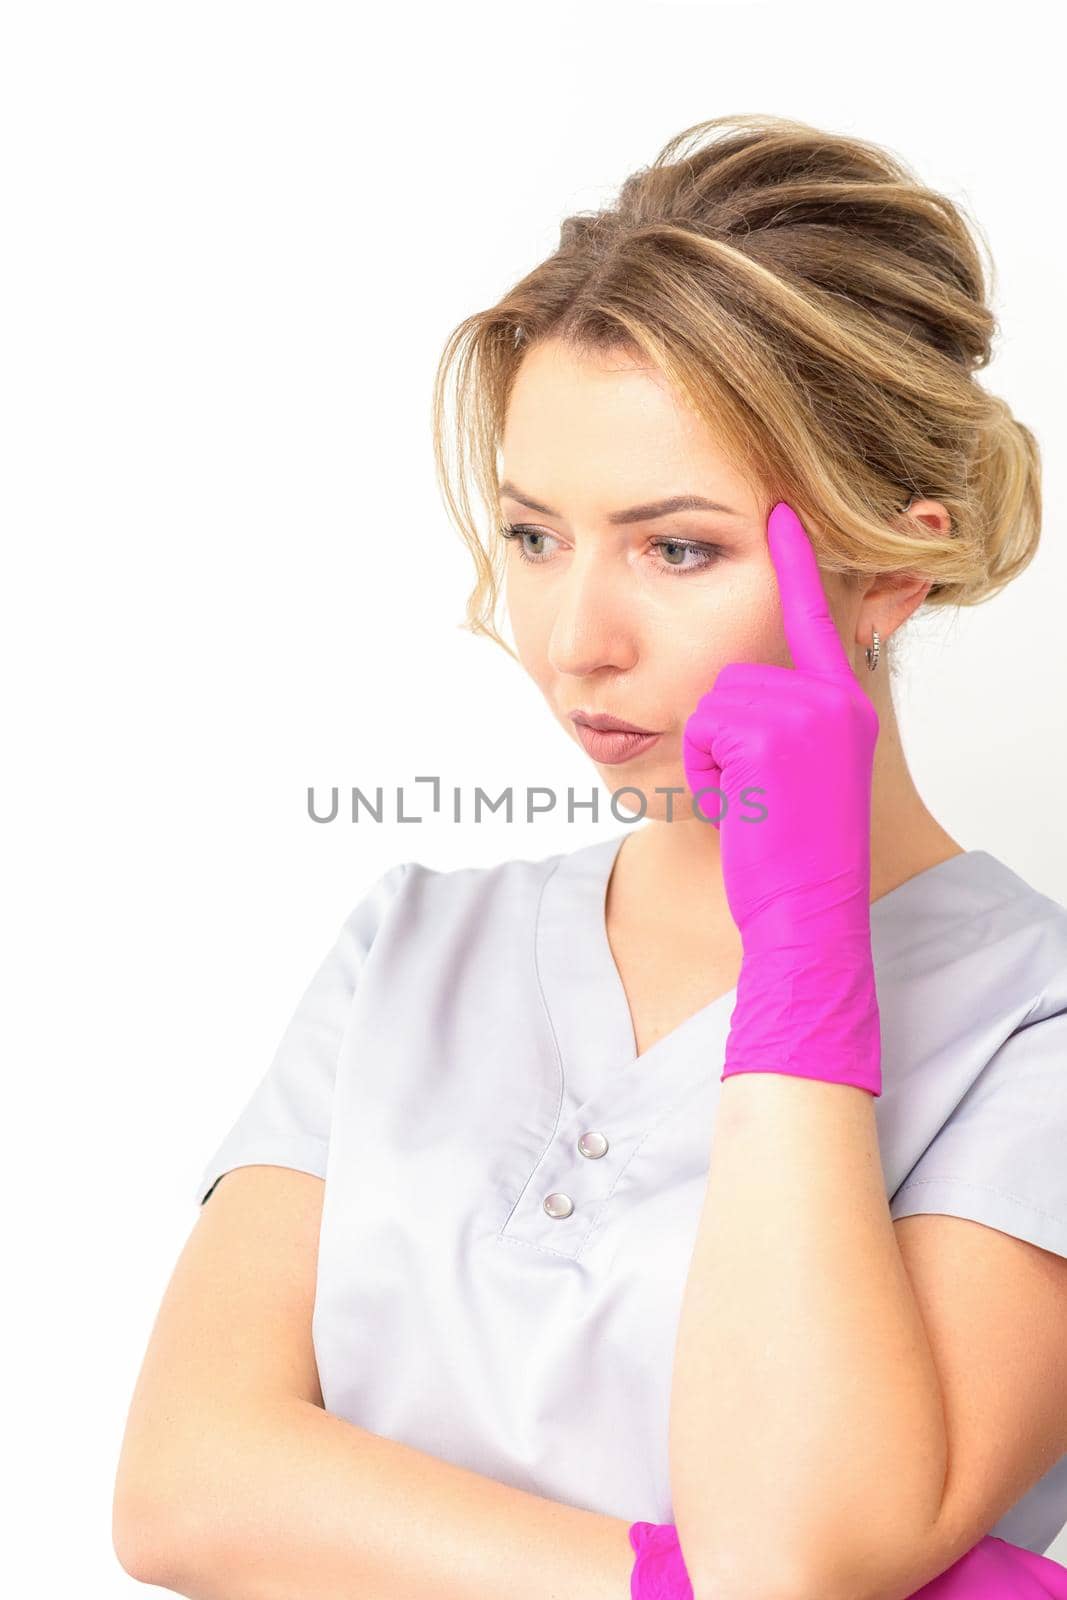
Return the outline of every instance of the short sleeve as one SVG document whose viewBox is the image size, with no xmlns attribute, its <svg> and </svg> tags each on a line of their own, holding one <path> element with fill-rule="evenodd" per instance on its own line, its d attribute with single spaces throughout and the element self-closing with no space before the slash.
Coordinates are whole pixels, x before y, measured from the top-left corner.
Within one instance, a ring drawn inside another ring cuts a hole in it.
<svg viewBox="0 0 1067 1600">
<path fill-rule="evenodd" d="M 406 862 L 392 866 L 374 883 L 345 920 L 334 943 L 302 995 L 269 1066 L 231 1128 L 201 1173 L 194 1196 L 198 1204 L 205 1202 L 220 1177 L 235 1167 L 258 1164 L 286 1166 L 325 1178 L 338 1059 L 361 971 L 380 925 L 411 864 Z"/>
<path fill-rule="evenodd" d="M 890 1201 L 892 1220 L 919 1213 L 942 1213 L 972 1219 L 1067 1257 L 1067 1012 L 1059 1011 L 1017 1028 L 990 1059 L 946 1123 L 940 1129 Z"/>
</svg>

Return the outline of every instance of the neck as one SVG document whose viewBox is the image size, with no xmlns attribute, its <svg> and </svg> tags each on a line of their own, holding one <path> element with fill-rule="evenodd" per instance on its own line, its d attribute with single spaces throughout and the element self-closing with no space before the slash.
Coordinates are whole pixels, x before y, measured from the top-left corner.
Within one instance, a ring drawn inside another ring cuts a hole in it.
<svg viewBox="0 0 1067 1600">
<path fill-rule="evenodd" d="M 875 752 L 872 787 L 871 866 L 871 898 L 876 899 L 924 869 L 961 851 L 961 847 L 926 807 L 911 776 L 901 742 L 899 726 L 892 701 L 887 692 L 877 704 L 880 721 L 879 737 Z"/>
</svg>

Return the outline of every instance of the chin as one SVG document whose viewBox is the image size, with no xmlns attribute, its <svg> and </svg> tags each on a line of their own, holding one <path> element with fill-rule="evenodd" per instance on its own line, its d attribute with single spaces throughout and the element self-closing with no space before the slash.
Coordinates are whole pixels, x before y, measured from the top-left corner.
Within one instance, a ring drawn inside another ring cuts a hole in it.
<svg viewBox="0 0 1067 1600">
<path fill-rule="evenodd" d="M 637 789 L 644 801 L 643 813 L 638 795 L 623 793 L 618 802 L 618 810 L 632 814 L 634 820 L 668 820 L 668 804 L 671 808 L 671 820 L 681 820 L 691 815 L 691 795 L 681 766 L 647 765 L 638 757 L 631 761 L 612 765 L 597 765 L 596 769 L 609 795 L 620 790 Z M 671 789 L 677 792 L 671 794 L 655 791 Z"/>
</svg>

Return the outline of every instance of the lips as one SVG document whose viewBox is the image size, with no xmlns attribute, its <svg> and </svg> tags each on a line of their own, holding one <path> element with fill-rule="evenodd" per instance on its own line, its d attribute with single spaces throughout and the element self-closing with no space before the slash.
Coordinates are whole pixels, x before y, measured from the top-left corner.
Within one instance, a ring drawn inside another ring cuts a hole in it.
<svg viewBox="0 0 1067 1600">
<path fill-rule="evenodd" d="M 624 732 L 646 736 L 655 732 L 606 714 L 594 714 L 576 711 L 569 714 L 576 725 L 582 725 L 604 732 Z"/>
<path fill-rule="evenodd" d="M 597 729 L 577 720 L 575 726 L 578 738 L 589 755 L 599 764 L 613 765 L 632 760 L 652 747 L 661 736 L 657 733 L 647 733 Z"/>
</svg>

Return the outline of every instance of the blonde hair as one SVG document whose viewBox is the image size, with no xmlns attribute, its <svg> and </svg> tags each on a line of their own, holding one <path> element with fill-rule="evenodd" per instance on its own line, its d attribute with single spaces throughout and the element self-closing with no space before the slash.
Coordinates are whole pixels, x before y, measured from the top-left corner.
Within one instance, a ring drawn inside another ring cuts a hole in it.
<svg viewBox="0 0 1067 1600">
<path fill-rule="evenodd" d="M 497 459 L 511 387 L 526 351 L 544 339 L 562 340 L 582 355 L 621 350 L 653 364 L 706 422 L 747 481 L 797 510 L 825 569 L 855 576 L 902 572 L 933 581 L 925 606 L 974 606 L 992 597 L 1029 564 L 1036 550 L 1041 522 L 1040 452 L 1035 435 L 973 376 L 989 363 L 996 327 L 977 244 L 957 204 L 921 184 L 902 162 L 874 145 L 782 117 L 756 114 L 713 118 L 672 137 L 652 163 L 626 178 L 613 205 L 564 219 L 557 248 L 491 306 L 464 319 L 448 337 L 433 384 L 433 433 L 437 477 L 446 505 L 475 562 L 476 580 L 461 626 L 510 650 L 494 622 L 506 547 L 498 537 L 484 542 L 471 502 L 472 481 L 495 533 L 500 521 Z M 940 500 L 951 517 L 949 538 L 938 538 L 905 513 L 915 498 Z M 446 446 L 446 396 L 454 380 L 454 452 Z"/>
</svg>

